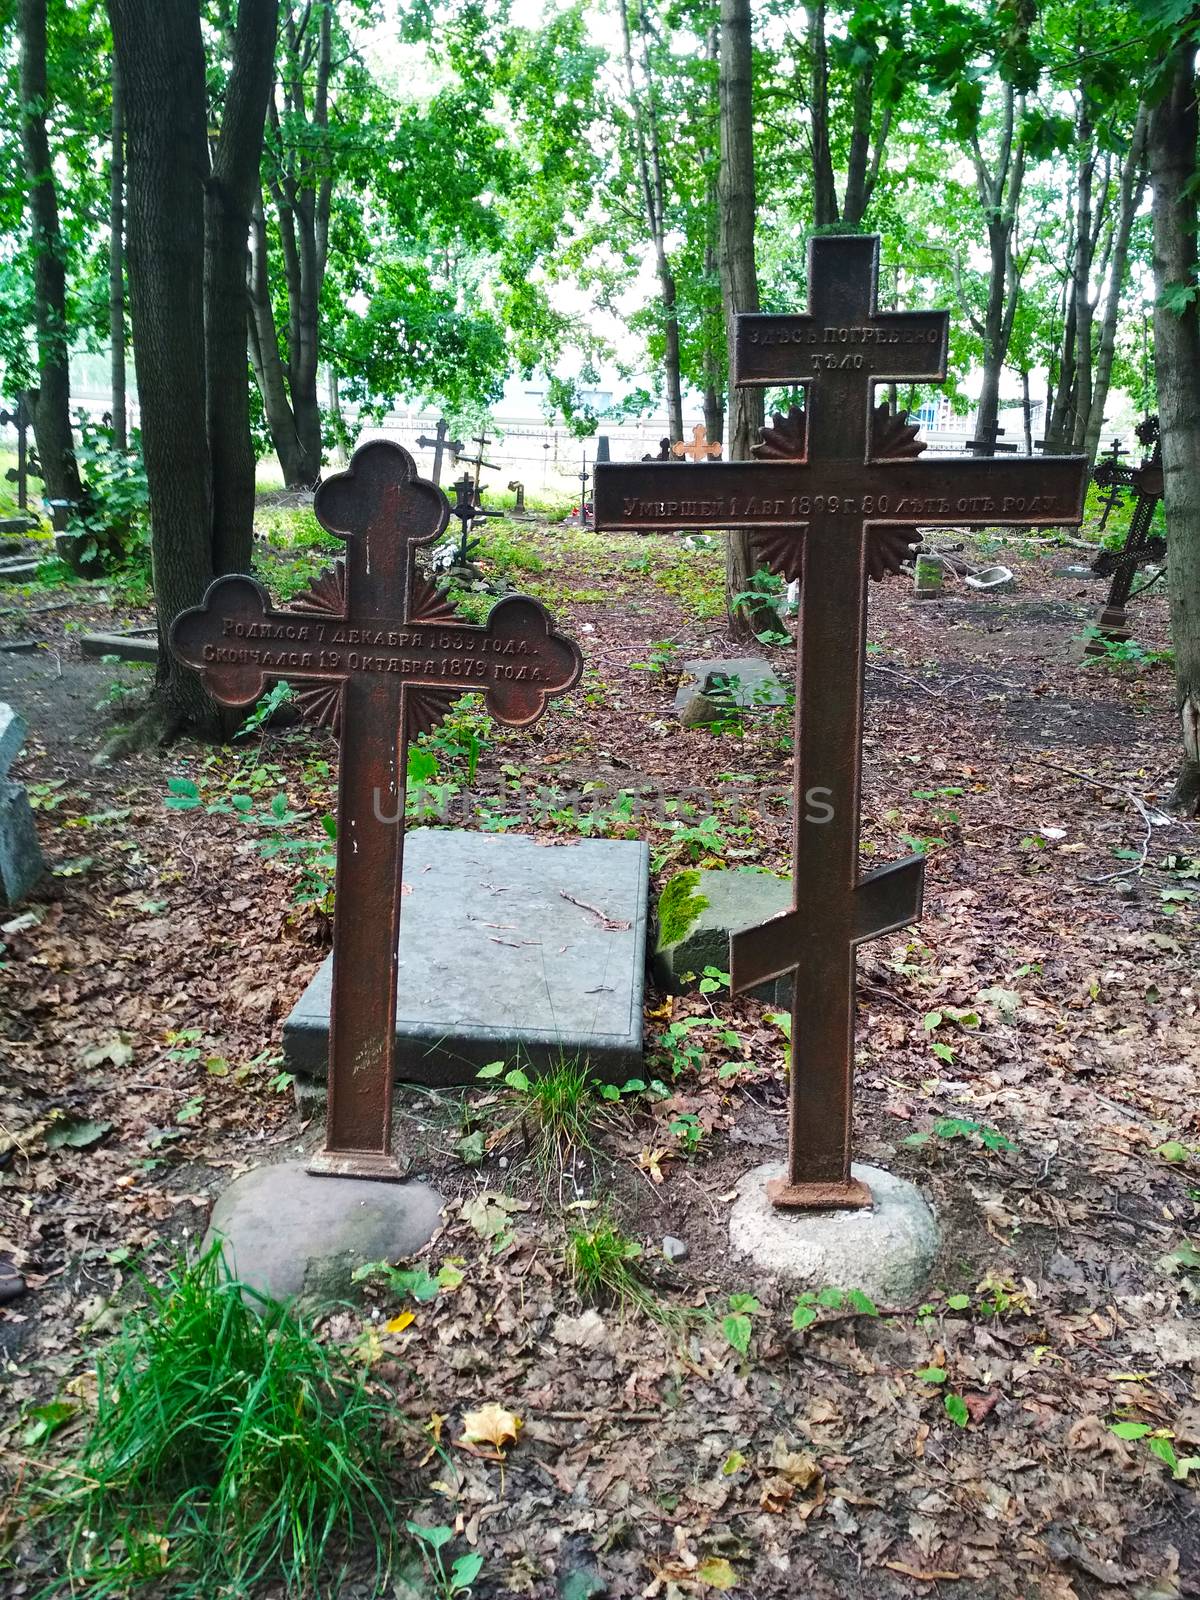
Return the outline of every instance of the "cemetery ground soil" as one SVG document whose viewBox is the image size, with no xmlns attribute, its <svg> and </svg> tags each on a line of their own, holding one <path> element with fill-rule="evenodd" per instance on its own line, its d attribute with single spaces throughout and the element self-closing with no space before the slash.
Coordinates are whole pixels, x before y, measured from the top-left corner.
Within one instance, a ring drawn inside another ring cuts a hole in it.
<svg viewBox="0 0 1200 1600">
<path fill-rule="evenodd" d="M 1200 1457 L 1199 1160 L 1196 828 L 1157 817 L 1176 759 L 1169 669 L 1153 662 L 1080 668 L 1073 646 L 1104 585 L 1053 576 L 1071 553 L 1014 541 L 999 556 L 1019 574 L 1015 594 L 919 604 L 901 579 L 872 590 L 863 795 L 864 861 L 893 859 L 923 839 L 929 852 L 924 922 L 860 951 L 856 1149 L 919 1183 L 937 1210 L 946 1240 L 925 1303 L 864 1316 L 832 1311 L 794 1332 L 793 1301 L 728 1257 L 724 1223 L 737 1177 L 784 1148 L 784 1035 L 761 1005 L 716 995 L 646 996 L 647 1073 L 668 1085 L 668 1101 L 630 1099 L 593 1129 L 594 1150 L 559 1177 L 524 1161 L 519 1134 L 470 1169 L 454 1153 L 461 1117 L 454 1097 L 405 1096 L 400 1140 L 449 1203 L 426 1263 L 458 1262 L 463 1279 L 386 1332 L 402 1304 L 381 1287 L 323 1319 L 323 1336 L 351 1344 L 398 1405 L 397 1478 L 422 1520 L 451 1524 L 486 1557 L 479 1596 L 742 1594 L 749 1596 L 1165 1596 L 1200 1593 L 1199 1472 L 1176 1478 L 1155 1448 Z M 280 1023 L 327 949 L 327 918 L 295 904 L 296 865 L 261 857 L 257 829 L 228 814 L 164 809 L 168 778 L 191 777 L 208 803 L 285 790 L 311 838 L 328 803 L 335 752 L 325 736 L 289 728 L 225 752 L 183 744 L 99 769 L 90 763 L 109 726 L 95 705 L 138 672 L 79 660 L 77 626 L 144 616 L 91 588 L 5 599 L 0 631 L 43 641 L 37 653 L 0 656 L 3 690 L 32 727 L 17 773 L 31 788 L 53 877 L 5 926 L 0 980 L 0 1249 L 19 1264 L 29 1292 L 0 1311 L 0 1472 L 12 1483 L 30 1470 L 29 1409 L 83 1378 L 138 1293 L 134 1263 L 157 1276 L 203 1229 L 214 1192 L 251 1164 L 288 1155 L 318 1137 L 277 1084 Z M 481 735 L 475 802 L 548 840 L 585 827 L 650 839 L 657 883 L 687 864 L 787 866 L 787 722 L 769 714 L 721 732 L 680 730 L 655 642 L 674 641 L 679 657 L 729 654 L 719 616 L 720 554 L 515 522 L 488 534 L 516 582 L 546 598 L 586 653 L 583 685 L 528 733 Z M 604 1211 L 644 1248 L 639 1262 L 665 1305 L 696 1314 L 668 1330 L 630 1308 L 582 1305 L 564 1267 L 564 1233 Z M 493 1401 L 524 1421 L 505 1458 L 461 1443 L 463 1412 Z M 56 1555 L 16 1525 L 4 1594 L 30 1592 Z M 755 1294 L 748 1355 L 727 1343 L 720 1320 L 734 1294 Z M 439 782 L 466 784 L 469 739 L 434 744 Z M 1156 590 L 1135 611 L 1147 652 L 1165 644 L 1165 605 Z M 619 792 L 649 789 L 701 803 L 630 816 Z M 515 1201 L 498 1246 L 478 1198 L 484 1191 Z M 688 1112 L 702 1133 L 691 1157 L 670 1125 Z M 672 1268 L 658 1250 L 668 1232 L 690 1247 Z M 572 805 L 534 794 L 602 785 Z M 673 1049 L 670 1024 L 698 1018 Z M 76 1418 L 48 1446 L 68 1450 Z M 267 561 L 288 582 L 287 554 Z"/>
</svg>

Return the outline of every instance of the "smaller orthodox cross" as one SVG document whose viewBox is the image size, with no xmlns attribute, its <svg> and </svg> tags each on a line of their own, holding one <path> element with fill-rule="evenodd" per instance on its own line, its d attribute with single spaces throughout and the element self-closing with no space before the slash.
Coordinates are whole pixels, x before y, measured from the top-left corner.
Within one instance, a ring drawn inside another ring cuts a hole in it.
<svg viewBox="0 0 1200 1600">
<path fill-rule="evenodd" d="M 580 527 L 588 527 L 588 508 L 587 485 L 592 475 L 588 471 L 586 451 L 582 455 L 581 469 L 578 477 L 581 484 L 580 517 Z"/>
<path fill-rule="evenodd" d="M 225 706 L 255 703 L 271 679 L 302 685 L 299 704 L 311 719 L 332 726 L 341 743 L 326 1148 L 309 1169 L 334 1175 L 397 1178 L 404 1174 L 391 1154 L 391 1123 L 408 742 L 435 727 L 464 692 L 479 691 L 492 717 L 511 726 L 525 726 L 579 679 L 583 663 L 576 643 L 555 632 L 541 603 L 522 596 L 505 597 L 492 608 L 485 626 L 468 623 L 416 568 L 416 550 L 441 537 L 450 509 L 440 488 L 418 478 L 412 457 L 400 445 L 376 439 L 358 448 L 347 470 L 323 480 L 313 506 L 321 526 L 346 541 L 347 553 L 287 609 L 274 609 L 264 589 L 249 576 L 224 576 L 210 587 L 201 606 L 181 613 L 170 632 L 175 656 L 197 670 L 214 700 Z"/>
<path fill-rule="evenodd" d="M 734 331 L 734 379 L 740 386 L 805 386 L 807 407 L 773 419 L 751 461 L 613 465 L 596 469 L 594 522 L 598 529 L 678 530 L 747 529 L 764 564 L 798 587 L 792 909 L 731 939 L 731 974 L 735 992 L 784 976 L 793 981 L 788 1174 L 768 1187 L 771 1200 L 780 1207 L 842 1207 L 870 1205 L 870 1192 L 851 1173 L 855 952 L 859 943 L 916 922 L 921 911 L 924 858 L 917 855 L 859 876 L 861 709 L 864 671 L 867 580 L 897 571 L 918 542 L 917 525 L 1051 525 L 1081 522 L 1086 468 L 1082 458 L 921 460 L 916 426 L 872 400 L 875 384 L 941 382 L 946 376 L 947 312 L 880 312 L 877 301 L 878 236 L 819 236 L 810 243 L 807 313 L 738 315 Z"/>
<path fill-rule="evenodd" d="M 502 514 L 496 511 L 484 509 L 478 500 L 478 490 L 470 475 L 464 472 L 463 476 L 454 482 L 455 499 L 450 512 L 460 521 L 461 531 L 459 547 L 456 558 L 456 565 L 463 567 L 467 566 L 478 542 L 472 541 L 470 537 L 475 522 Z"/>
<path fill-rule="evenodd" d="M 1106 641 L 1118 642 L 1130 638 L 1127 611 L 1139 565 L 1163 555 L 1166 547 L 1149 536 L 1155 511 L 1164 491 L 1159 418 L 1152 414 L 1138 425 L 1137 436 L 1143 447 L 1152 447 L 1150 457 L 1144 457 L 1138 468 L 1126 465 L 1119 461 L 1119 447 L 1115 439 L 1105 457 L 1093 470 L 1094 481 L 1108 491 L 1102 528 L 1122 488 L 1137 496 L 1124 544 L 1120 552 L 1101 550 L 1092 567 L 1101 576 L 1111 575 L 1109 594 L 1094 623 L 1095 633 L 1085 648 L 1084 655 L 1104 655 Z"/>
<path fill-rule="evenodd" d="M 448 439 L 448 426 L 444 418 L 438 420 L 435 439 L 431 439 L 423 435 L 416 442 L 421 449 L 434 449 L 434 460 L 432 472 L 432 482 L 440 487 L 443 453 L 447 450 L 456 460 L 461 453 L 463 446 L 461 441 Z"/>
<path fill-rule="evenodd" d="M 28 511 L 28 477 L 31 466 L 28 449 L 28 435 L 30 424 L 28 409 L 24 397 L 19 397 L 14 411 L 0 410 L 0 426 L 13 426 L 17 434 L 17 466 L 6 471 L 6 480 L 17 485 L 18 499 L 18 509 Z"/>
<path fill-rule="evenodd" d="M 674 443 L 672 447 L 672 453 L 677 459 L 686 457 L 694 462 L 719 458 L 722 446 L 719 441 L 707 442 L 705 425 L 701 423 L 694 426 L 690 443 L 681 440 Z"/>
</svg>

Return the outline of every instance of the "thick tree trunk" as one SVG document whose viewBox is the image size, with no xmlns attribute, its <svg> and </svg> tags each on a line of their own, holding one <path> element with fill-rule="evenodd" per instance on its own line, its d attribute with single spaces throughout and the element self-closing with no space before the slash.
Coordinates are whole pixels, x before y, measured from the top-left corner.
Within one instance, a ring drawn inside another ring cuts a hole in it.
<svg viewBox="0 0 1200 1600">
<path fill-rule="evenodd" d="M 128 442 L 126 371 L 124 253 L 124 111 L 120 76 L 114 56 L 111 75 L 110 254 L 109 289 L 109 313 L 111 356 L 111 405 L 113 440 L 117 449 L 126 450 Z"/>
<path fill-rule="evenodd" d="M 1178 310 L 1163 304 L 1163 297 L 1195 286 L 1197 265 L 1197 112 L 1194 43 L 1180 45 L 1168 67 L 1166 90 L 1149 115 L 1148 153 L 1153 195 L 1155 303 L 1155 362 L 1160 418 L 1167 522 L 1170 604 L 1183 758 L 1171 804 L 1187 816 L 1200 811 L 1200 316 L 1194 299 L 1187 298 Z"/>
<path fill-rule="evenodd" d="M 128 274 L 146 470 L 150 488 L 154 584 L 161 637 L 181 610 L 199 603 L 213 575 L 211 470 L 206 438 L 204 312 L 204 192 L 209 173 L 204 55 L 198 8 L 193 0 L 109 0 L 115 51 L 125 97 L 127 148 Z M 158 671 L 159 695 L 170 715 L 215 734 L 219 727 L 216 711 L 196 677 L 161 648 Z"/>
<path fill-rule="evenodd" d="M 669 430 L 673 441 L 683 439 L 681 364 L 676 282 L 663 252 L 659 259 L 660 292 L 664 314 L 664 372 Z"/>
<path fill-rule="evenodd" d="M 1074 416 L 1074 399 L 1076 390 L 1075 347 L 1075 300 L 1072 292 L 1068 298 L 1063 327 L 1063 336 L 1056 382 L 1046 436 L 1046 453 L 1066 453 L 1073 432 Z"/>
<path fill-rule="evenodd" d="M 835 226 L 840 222 L 831 153 L 827 47 L 825 38 L 826 12 L 824 0 L 813 0 L 809 7 L 809 37 L 811 64 L 810 116 L 812 157 L 813 223 L 818 228 Z"/>
<path fill-rule="evenodd" d="M 868 65 L 855 74 L 852 123 L 847 166 L 847 177 L 841 219 L 847 230 L 858 227 L 863 219 L 870 199 L 869 166 L 874 95 L 873 69 Z"/>
<path fill-rule="evenodd" d="M 223 119 L 205 202 L 204 280 L 206 324 L 206 407 L 213 490 L 213 565 L 216 573 L 250 571 L 255 487 L 255 459 L 250 430 L 247 356 L 248 246 L 252 208 L 259 193 L 261 156 L 266 109 L 273 82 L 279 0 L 240 0 L 233 44 L 233 64 L 224 101 Z"/>
<path fill-rule="evenodd" d="M 1140 204 L 1145 184 L 1145 152 L 1147 113 L 1145 103 L 1139 106 L 1129 150 L 1122 171 L 1107 294 L 1101 321 L 1093 390 L 1082 446 L 1090 464 L 1095 465 L 1110 385 L 1121 299 L 1124 288 L 1132 223 Z"/>
<path fill-rule="evenodd" d="M 25 396 L 33 424 L 47 499 L 78 501 L 81 491 L 70 420 L 69 339 L 66 310 L 65 244 L 60 229 L 57 199 L 47 129 L 48 84 L 47 73 L 47 0 L 19 0 L 21 123 L 32 237 L 35 322 L 38 352 L 38 390 Z"/>
<path fill-rule="evenodd" d="M 755 186 L 753 143 L 751 17 L 750 0 L 721 0 L 719 93 L 720 117 L 719 229 L 722 296 L 727 338 L 729 380 L 727 459 L 750 460 L 751 446 L 758 441 L 764 417 L 763 390 L 756 388 L 735 388 L 732 381 L 736 313 L 758 311 L 759 297 L 754 248 Z M 727 534 L 726 581 L 727 601 L 746 589 L 756 565 L 748 532 L 738 530 Z M 730 624 L 734 632 L 748 638 L 773 619 L 773 612 L 756 619 L 730 607 Z"/>
</svg>

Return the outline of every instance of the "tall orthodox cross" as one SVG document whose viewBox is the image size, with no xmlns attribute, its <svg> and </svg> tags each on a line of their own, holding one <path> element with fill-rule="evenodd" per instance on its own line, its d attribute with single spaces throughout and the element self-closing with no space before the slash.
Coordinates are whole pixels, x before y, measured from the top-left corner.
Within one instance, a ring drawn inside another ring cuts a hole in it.
<svg viewBox="0 0 1200 1600">
<path fill-rule="evenodd" d="M 437 425 L 435 437 L 431 439 L 424 435 L 418 438 L 417 443 L 422 449 L 434 449 L 434 459 L 432 473 L 432 483 L 440 487 L 443 454 L 446 450 L 457 460 L 463 449 L 462 441 L 448 439 L 448 427 L 445 418 L 440 418 Z"/>
<path fill-rule="evenodd" d="M 787 1175 L 770 1186 L 771 1200 L 782 1207 L 845 1207 L 871 1204 L 868 1188 L 851 1175 L 855 948 L 859 943 L 913 923 L 921 913 L 924 860 L 917 855 L 859 876 L 862 689 L 865 651 L 866 580 L 897 571 L 919 541 L 915 525 L 1061 525 L 1081 522 L 1086 465 L 1082 458 L 915 460 L 923 447 L 905 416 L 872 404 L 875 384 L 940 382 L 946 375 L 948 312 L 881 312 L 877 307 L 878 237 L 820 236 L 809 244 L 809 311 L 797 315 L 747 314 L 736 318 L 734 382 L 742 386 L 804 386 L 807 405 L 766 427 L 754 461 L 614 465 L 597 468 L 594 499 L 596 528 L 618 530 L 749 529 L 759 556 L 770 569 L 799 584 L 792 909 L 731 940 L 731 974 L 735 992 L 784 975 L 794 980 Z"/>
<path fill-rule="evenodd" d="M 578 680 L 583 665 L 577 644 L 557 633 L 541 603 L 519 595 L 495 604 L 484 627 L 468 623 L 416 568 L 416 550 L 444 534 L 450 510 L 442 490 L 419 478 L 409 452 L 389 441 L 372 441 L 358 448 L 347 470 L 323 480 L 313 506 L 320 525 L 346 541 L 347 553 L 286 609 L 274 609 L 263 587 L 247 576 L 224 576 L 210 587 L 201 606 L 180 614 L 171 632 L 171 646 L 177 657 L 197 670 L 217 703 L 241 707 L 257 701 L 269 681 L 282 678 L 302 686 L 298 699 L 308 717 L 332 727 L 340 742 L 328 1108 L 325 1150 L 310 1165 L 315 1172 L 381 1178 L 404 1176 L 390 1149 L 407 750 L 410 739 L 435 727 L 462 693 L 480 691 L 493 718 L 512 726 L 525 726 Z"/>
</svg>

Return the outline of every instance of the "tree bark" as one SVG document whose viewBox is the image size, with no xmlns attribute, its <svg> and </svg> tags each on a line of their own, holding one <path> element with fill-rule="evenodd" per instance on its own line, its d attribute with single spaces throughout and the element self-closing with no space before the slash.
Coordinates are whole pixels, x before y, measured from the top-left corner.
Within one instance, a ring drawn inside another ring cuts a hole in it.
<svg viewBox="0 0 1200 1600">
<path fill-rule="evenodd" d="M 721 0 L 719 95 L 720 116 L 719 229 L 722 299 L 726 326 L 729 376 L 727 459 L 750 460 L 752 446 L 758 440 L 764 417 L 763 390 L 735 387 L 732 381 L 736 314 L 760 309 L 754 245 L 755 189 L 753 141 L 751 15 L 750 0 Z M 730 605 L 733 596 L 745 590 L 757 565 L 747 530 L 734 530 L 726 535 L 726 589 L 730 626 L 735 635 L 750 637 L 763 622 Z"/>
<path fill-rule="evenodd" d="M 1081 447 L 1090 409 L 1092 384 L 1092 336 L 1093 310 L 1090 292 L 1093 257 L 1093 181 L 1095 162 L 1092 127 L 1085 90 L 1081 89 L 1077 128 L 1078 165 L 1077 170 L 1076 233 L 1074 263 L 1075 381 L 1076 404 L 1070 443 L 1074 450 Z"/>
<path fill-rule="evenodd" d="M 268 273 L 266 222 L 260 195 L 255 205 L 251 225 L 248 274 L 250 310 L 249 339 L 251 361 L 263 401 L 268 427 L 280 464 L 286 487 L 304 487 L 308 468 L 290 404 L 271 298 Z"/>
<path fill-rule="evenodd" d="M 830 121 L 827 48 L 825 34 L 826 10 L 824 0 L 813 0 L 809 7 L 809 37 L 811 64 L 810 120 L 811 126 L 813 215 L 814 228 L 835 227 L 840 221 L 833 168 L 829 128 Z"/>
<path fill-rule="evenodd" d="M 1002 133 L 995 173 L 988 171 L 977 142 L 974 147 L 978 192 L 987 227 L 990 254 L 988 293 L 984 324 L 984 355 L 982 381 L 974 441 L 990 453 L 995 441 L 998 418 L 1000 384 L 1015 315 L 1018 284 L 1012 244 L 1023 184 L 1025 157 L 1024 141 L 1015 126 L 1024 113 L 1011 84 L 1005 84 Z"/>
<path fill-rule="evenodd" d="M 117 449 L 124 450 L 128 444 L 126 372 L 124 253 L 124 110 L 120 75 L 114 55 L 111 74 L 110 254 L 109 273 L 109 313 L 111 356 L 111 405 L 113 442 Z"/>
<path fill-rule="evenodd" d="M 1183 749 L 1182 763 L 1170 804 L 1185 815 L 1200 811 L 1200 313 L 1193 297 L 1174 310 L 1163 298 L 1186 288 L 1194 294 L 1197 266 L 1197 115 L 1194 42 L 1178 45 L 1167 66 L 1165 91 L 1149 114 L 1148 153 L 1153 199 L 1155 305 L 1155 363 L 1160 416 L 1168 538 L 1168 571 L 1178 710 Z"/>
<path fill-rule="evenodd" d="M 47 128 L 48 85 L 47 66 L 47 0 L 19 0 L 21 124 L 32 238 L 35 324 L 38 350 L 38 389 L 25 395 L 33 424 L 46 495 L 51 500 L 78 500 L 82 494 L 70 420 L 69 337 L 66 309 L 65 242 L 62 237 Z"/>
<path fill-rule="evenodd" d="M 1105 306 L 1101 321 L 1093 391 L 1082 449 L 1093 466 L 1097 456 L 1110 384 L 1121 298 L 1124 288 L 1132 226 L 1145 186 L 1145 156 L 1147 121 L 1146 105 L 1139 105 L 1129 151 L 1121 173 L 1118 206 Z"/>
<path fill-rule="evenodd" d="M 646 37 L 644 9 L 639 5 L 638 24 L 645 92 L 640 94 L 636 81 L 628 0 L 621 0 L 620 8 L 626 87 L 633 119 L 635 151 L 645 221 L 654 251 L 664 335 L 664 381 L 669 433 L 673 441 L 683 439 L 682 396 L 676 280 L 669 261 L 666 246 L 666 195 L 656 103 Z"/>
<path fill-rule="evenodd" d="M 192 672 L 175 662 L 164 642 L 168 627 L 182 609 L 199 604 L 213 576 L 211 466 L 206 440 L 204 311 L 204 193 L 209 174 L 204 52 L 196 0 L 109 0 L 115 52 L 125 97 L 127 149 L 128 275 L 146 471 L 150 487 L 153 572 L 160 631 L 158 695 L 171 717 L 214 734 L 220 730 L 215 707 Z"/>
<path fill-rule="evenodd" d="M 213 490 L 213 566 L 217 574 L 251 569 L 256 460 L 250 432 L 247 357 L 248 305 L 248 246 L 252 208 L 258 194 L 266 109 L 273 82 L 279 0 L 240 0 L 221 129 L 205 198 L 204 287 L 206 324 L 206 410 Z"/>
</svg>

